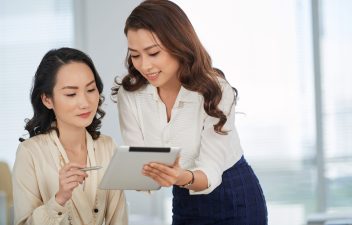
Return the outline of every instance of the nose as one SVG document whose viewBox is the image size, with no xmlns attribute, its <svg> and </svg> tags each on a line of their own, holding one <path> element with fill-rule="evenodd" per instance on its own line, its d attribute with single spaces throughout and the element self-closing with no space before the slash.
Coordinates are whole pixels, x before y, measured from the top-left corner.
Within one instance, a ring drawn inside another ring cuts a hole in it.
<svg viewBox="0 0 352 225">
<path fill-rule="evenodd" d="M 83 109 L 88 108 L 89 104 L 89 103 L 86 93 L 82 93 L 79 97 L 78 100 L 78 104 L 79 108 Z"/>
<path fill-rule="evenodd" d="M 141 68 L 144 73 L 148 73 L 151 69 L 152 68 L 152 64 L 149 58 L 145 56 L 146 57 L 144 57 L 140 60 L 142 61 L 141 64 Z"/>
</svg>

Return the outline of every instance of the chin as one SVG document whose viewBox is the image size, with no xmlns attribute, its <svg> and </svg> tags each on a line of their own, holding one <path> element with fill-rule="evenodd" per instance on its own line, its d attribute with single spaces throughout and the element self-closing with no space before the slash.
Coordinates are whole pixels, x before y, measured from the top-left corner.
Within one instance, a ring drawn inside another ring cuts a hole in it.
<svg viewBox="0 0 352 225">
<path fill-rule="evenodd" d="M 86 128 L 92 124 L 92 119 L 91 121 L 83 122 L 79 124 L 76 125 L 83 128 Z"/>
<path fill-rule="evenodd" d="M 157 88 L 161 86 L 160 82 L 156 81 L 149 81 L 150 84 Z"/>
</svg>

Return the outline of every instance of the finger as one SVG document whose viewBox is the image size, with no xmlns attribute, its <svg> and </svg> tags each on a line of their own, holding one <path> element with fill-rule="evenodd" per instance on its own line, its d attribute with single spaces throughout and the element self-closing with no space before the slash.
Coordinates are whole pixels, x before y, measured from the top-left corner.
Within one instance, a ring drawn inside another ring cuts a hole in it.
<svg viewBox="0 0 352 225">
<path fill-rule="evenodd" d="M 61 171 L 66 172 L 64 171 L 68 171 L 74 169 L 81 169 L 85 167 L 86 166 L 81 164 L 75 163 L 70 162 L 70 163 L 65 164 L 62 168 Z"/>
<path fill-rule="evenodd" d="M 80 170 L 69 170 L 71 171 L 67 171 L 65 174 L 66 177 L 74 176 L 75 175 L 80 176 L 85 178 L 89 175 L 85 172 Z"/>
<path fill-rule="evenodd" d="M 82 183 L 84 181 L 84 177 L 75 175 L 71 176 L 70 177 L 65 179 L 64 182 L 65 183 L 67 184 L 73 182 L 77 182 Z"/>
<path fill-rule="evenodd" d="M 149 166 L 153 169 L 155 169 L 161 171 L 163 173 L 168 174 L 168 175 L 173 177 L 177 177 L 177 170 L 172 167 L 167 166 L 162 164 L 156 163 L 151 163 L 147 165 Z"/>
<path fill-rule="evenodd" d="M 173 167 L 179 167 L 180 156 L 177 156 L 177 157 L 173 165 Z"/>
<path fill-rule="evenodd" d="M 77 186 L 81 183 L 75 180 L 72 180 L 72 178 L 70 179 L 68 179 L 62 182 L 62 186 L 61 184 L 60 189 L 66 192 L 69 192 L 73 190 L 73 188 L 77 187 Z"/>
<path fill-rule="evenodd" d="M 161 173 L 159 174 L 158 175 L 158 176 L 154 178 L 154 180 L 163 186 L 169 186 L 173 185 L 176 181 L 177 180 L 173 177 L 168 176 L 167 174 Z"/>
<path fill-rule="evenodd" d="M 145 170 L 143 174 L 151 178 L 158 183 L 163 186 L 168 186 L 172 185 L 176 182 L 176 178 L 174 176 L 170 176 L 169 174 L 162 173 L 164 172 L 157 169 L 150 168 L 146 170 Z"/>
<path fill-rule="evenodd" d="M 172 186 L 175 182 L 174 183 L 172 179 L 165 179 L 164 177 L 160 176 L 152 176 L 154 177 L 150 177 L 161 186 L 166 187 Z"/>
<path fill-rule="evenodd" d="M 66 189 L 72 191 L 77 187 L 78 187 L 80 183 L 78 182 L 72 182 L 68 184 L 67 184 L 66 188 L 68 188 Z"/>
</svg>

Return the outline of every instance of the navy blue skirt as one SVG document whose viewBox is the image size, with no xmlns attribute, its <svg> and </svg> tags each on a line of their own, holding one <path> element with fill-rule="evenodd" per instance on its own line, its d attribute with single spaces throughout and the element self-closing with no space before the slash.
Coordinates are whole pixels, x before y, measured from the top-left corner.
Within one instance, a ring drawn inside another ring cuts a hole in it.
<svg viewBox="0 0 352 225">
<path fill-rule="evenodd" d="M 258 180 L 252 169 L 242 155 L 242 158 L 233 166 L 224 172 L 222 176 L 222 183 L 214 190 L 211 193 L 202 195 L 190 195 L 188 189 L 173 186 L 173 225 L 267 225 L 267 210 L 264 195 Z"/>
</svg>

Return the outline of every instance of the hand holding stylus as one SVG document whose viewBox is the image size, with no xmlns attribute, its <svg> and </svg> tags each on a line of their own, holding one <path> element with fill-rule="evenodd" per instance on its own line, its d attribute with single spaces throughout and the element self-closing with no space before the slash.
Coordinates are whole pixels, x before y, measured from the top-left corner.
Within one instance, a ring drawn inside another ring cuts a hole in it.
<svg viewBox="0 0 352 225">
<path fill-rule="evenodd" d="M 76 163 L 68 163 L 60 169 L 59 174 L 59 191 L 56 193 L 55 198 L 58 203 L 63 206 L 64 206 L 66 202 L 70 199 L 71 199 L 73 190 L 80 184 L 82 184 L 86 177 L 88 177 L 88 174 L 81 170 L 85 167 L 81 165 Z"/>
</svg>

